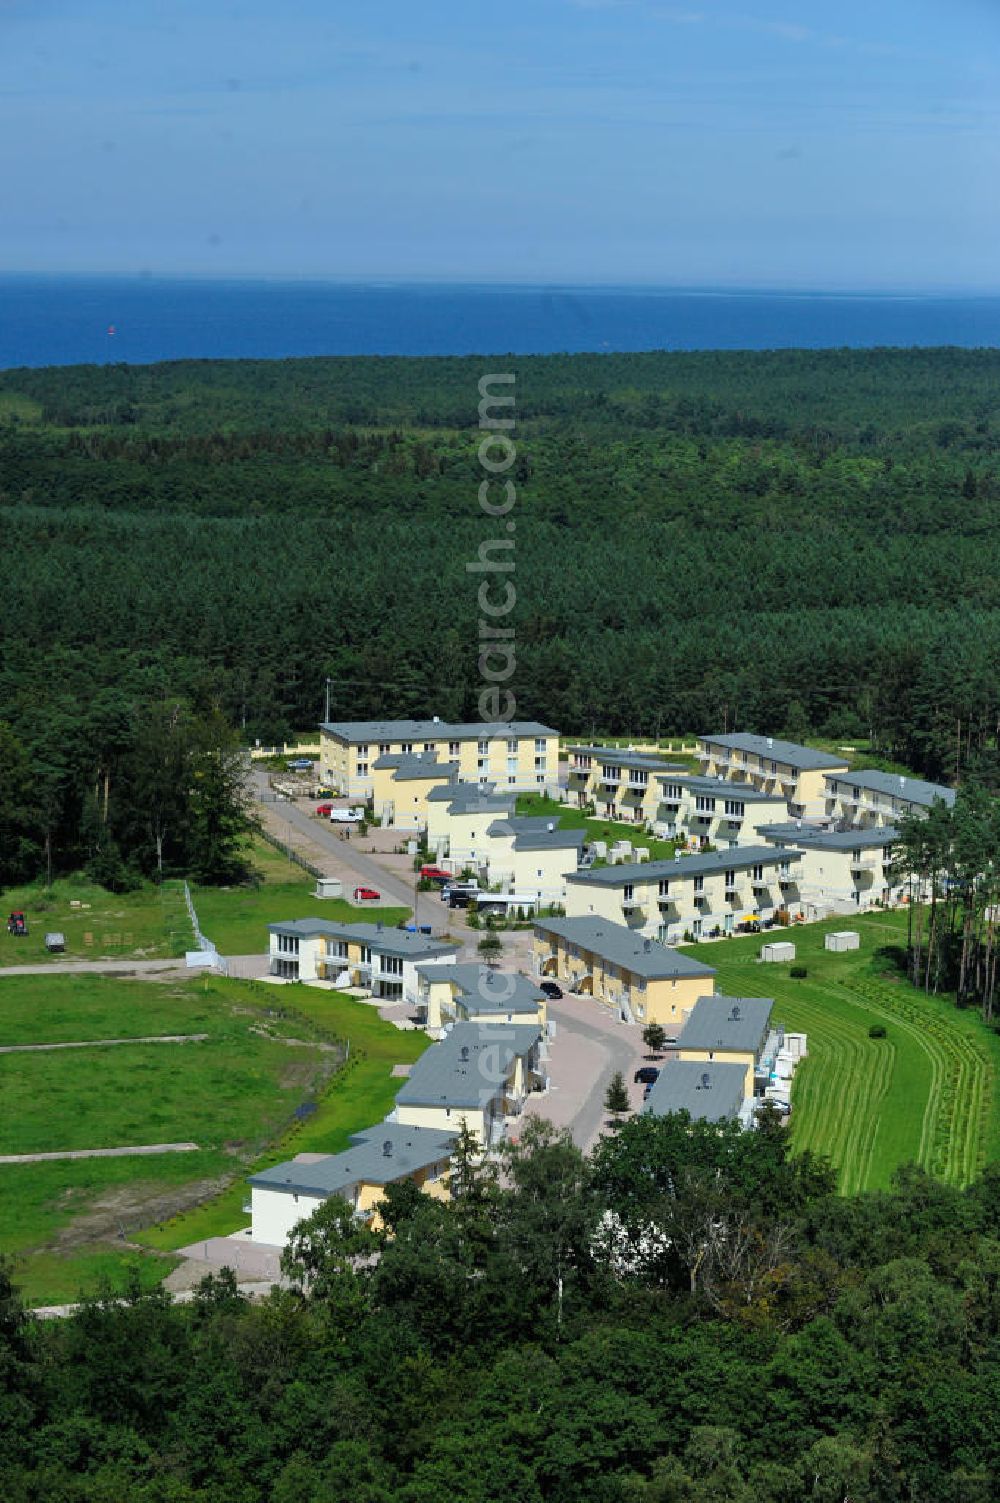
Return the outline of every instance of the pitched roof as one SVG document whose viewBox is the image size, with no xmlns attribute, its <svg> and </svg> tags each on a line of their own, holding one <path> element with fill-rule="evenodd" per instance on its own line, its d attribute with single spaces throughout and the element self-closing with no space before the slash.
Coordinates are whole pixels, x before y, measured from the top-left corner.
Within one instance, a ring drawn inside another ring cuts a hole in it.
<svg viewBox="0 0 1000 1503">
<path fill-rule="evenodd" d="M 898 775 L 872 769 L 855 772 L 840 772 L 828 775 L 827 784 L 844 785 L 848 788 L 879 793 L 923 807 L 929 807 L 936 799 L 940 799 L 950 806 L 954 804 L 956 793 L 953 788 L 905 775 Z"/>
<path fill-rule="evenodd" d="M 605 961 L 646 979 L 701 977 L 707 978 L 715 975 L 714 968 L 650 939 L 645 939 L 629 927 L 598 918 L 586 916 L 573 918 L 552 918 L 536 921 L 534 933 L 554 935 L 598 956 Z"/>
<path fill-rule="evenodd" d="M 585 838 L 585 831 L 561 828 L 553 817 L 517 816 L 494 821 L 488 828 L 487 835 L 494 837 L 513 836 L 515 850 L 582 848 Z"/>
<path fill-rule="evenodd" d="M 796 743 L 748 733 L 706 735 L 698 738 L 700 742 L 757 755 L 764 758 L 789 765 L 800 771 L 847 767 L 844 756 L 827 753 Z"/>
<path fill-rule="evenodd" d="M 379 770 L 394 769 L 394 781 L 401 781 L 433 778 L 453 780 L 457 778 L 459 764 L 451 762 L 439 762 L 435 753 L 409 754 L 398 753 L 380 755 L 372 765 Z"/>
<path fill-rule="evenodd" d="M 738 799 L 744 802 L 776 802 L 784 804 L 785 800 L 783 794 L 757 789 L 754 785 L 742 781 L 696 775 L 690 775 L 682 778 L 658 777 L 656 781 L 662 784 L 671 782 L 678 783 L 698 796 L 713 796 L 728 799 Z"/>
<path fill-rule="evenodd" d="M 463 1107 L 482 1107 L 502 1093 L 504 1083 L 515 1058 L 528 1056 L 540 1039 L 538 1025 L 478 1025 L 472 1022 L 460 1022 L 417 1060 L 396 1098 L 399 1105 Z"/>
<path fill-rule="evenodd" d="M 322 936 L 334 939 L 357 942 L 368 947 L 376 953 L 407 957 L 457 953 L 458 946 L 454 943 L 376 923 L 340 923 L 329 920 L 308 918 L 280 922 L 268 925 L 268 932 L 306 938 Z"/>
<path fill-rule="evenodd" d="M 731 1062 L 675 1060 L 665 1062 L 642 1109 L 644 1113 L 658 1117 L 686 1110 L 693 1120 L 720 1121 L 736 1118 L 745 1097 L 745 1068 L 740 1064 Z"/>
<path fill-rule="evenodd" d="M 250 1177 L 250 1185 L 276 1191 L 326 1197 L 359 1183 L 388 1184 L 450 1157 L 454 1141 L 454 1134 L 435 1129 L 402 1126 L 392 1122 L 384 1122 L 352 1136 L 352 1146 L 340 1154 L 316 1156 L 311 1155 L 283 1162 Z"/>
<path fill-rule="evenodd" d="M 834 850 L 851 851 L 890 846 L 898 840 L 899 832 L 894 826 L 872 827 L 842 831 L 821 829 L 793 822 L 760 827 L 758 833 L 778 847 L 786 840 L 805 849 Z"/>
<path fill-rule="evenodd" d="M 619 766 L 656 772 L 686 771 L 686 764 L 670 763 L 666 758 L 653 754 L 607 746 L 593 745 L 574 745 L 567 748 L 568 755 L 590 756 L 611 766 Z"/>
<path fill-rule="evenodd" d="M 544 995 L 535 983 L 519 973 L 501 972 L 480 962 L 417 964 L 417 973 L 428 982 L 446 981 L 454 984 L 462 1000 L 464 1010 L 469 1013 L 506 1011 L 537 1016 L 539 1003 L 545 1000 Z"/>
<path fill-rule="evenodd" d="M 677 1041 L 678 1052 L 689 1049 L 749 1053 L 758 1057 L 768 1036 L 773 999 L 757 997 L 735 997 L 718 994 L 699 998 L 684 1024 Z"/>
<path fill-rule="evenodd" d="M 500 739 L 529 736 L 544 737 L 558 736 L 558 732 L 538 722 L 532 721 L 470 722 L 452 723 L 437 718 L 420 720 L 410 719 L 328 722 L 321 723 L 320 729 L 351 743 L 386 742 L 417 740 L 457 740 Z"/>
<path fill-rule="evenodd" d="M 646 884 L 666 879 L 685 879 L 730 870 L 744 870 L 756 865 L 801 859 L 801 852 L 783 848 L 779 853 L 774 846 L 762 845 L 733 848 L 669 860 L 611 865 L 567 875 L 566 880 L 573 883 L 606 887 L 620 886 L 629 883 Z"/>
</svg>

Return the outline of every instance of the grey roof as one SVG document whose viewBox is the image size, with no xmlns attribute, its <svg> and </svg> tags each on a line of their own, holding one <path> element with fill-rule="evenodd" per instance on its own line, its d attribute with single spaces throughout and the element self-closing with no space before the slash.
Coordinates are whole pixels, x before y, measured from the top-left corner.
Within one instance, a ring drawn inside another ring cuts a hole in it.
<svg viewBox="0 0 1000 1503">
<path fill-rule="evenodd" d="M 847 766 L 845 758 L 784 740 L 747 733 L 700 736 L 699 740 L 711 745 L 746 752 L 789 765 L 800 771 L 817 770 Z"/>
<path fill-rule="evenodd" d="M 584 844 L 585 832 L 581 830 L 562 829 L 553 818 L 518 816 L 494 821 L 488 828 L 487 834 L 496 837 L 514 835 L 514 849 L 521 850 L 563 849 L 574 848 L 579 851 Z"/>
<path fill-rule="evenodd" d="M 785 802 L 782 794 L 758 789 L 751 783 L 735 780 L 696 775 L 691 775 L 683 778 L 657 777 L 659 783 L 678 782 L 696 795 L 739 799 L 745 802 Z"/>
<path fill-rule="evenodd" d="M 436 751 L 413 753 L 390 753 L 379 755 L 371 765 L 378 770 L 395 769 L 396 779 L 436 776 L 449 776 L 457 779 L 458 763 L 439 761 Z"/>
<path fill-rule="evenodd" d="M 708 875 L 727 870 L 743 870 L 759 864 L 773 863 L 777 860 L 799 860 L 800 852 L 783 848 L 779 856 L 774 846 L 765 845 L 733 848 L 669 860 L 611 865 L 569 875 L 565 880 L 578 884 L 613 887 L 631 883 L 647 884 L 665 879 L 686 879 L 694 876 Z"/>
<path fill-rule="evenodd" d="M 950 806 L 955 802 L 955 790 L 946 786 L 911 777 L 874 770 L 864 770 L 856 772 L 830 774 L 827 779 L 828 784 L 843 784 L 851 788 L 883 794 L 927 808 L 938 798 Z"/>
<path fill-rule="evenodd" d="M 447 803 L 451 812 L 466 813 L 512 813 L 515 803 L 514 795 L 497 794 L 493 783 L 483 786 L 457 781 L 432 789 L 428 795 L 428 801 Z"/>
<path fill-rule="evenodd" d="M 305 1163 L 295 1159 L 283 1162 L 250 1177 L 250 1185 L 277 1191 L 327 1197 L 359 1183 L 387 1184 L 450 1157 L 455 1135 L 440 1130 L 406 1126 L 385 1122 L 352 1136 L 352 1147 L 337 1155 L 324 1155 L 311 1162 L 312 1154 Z"/>
<path fill-rule="evenodd" d="M 665 1062 L 642 1109 L 644 1113 L 658 1117 L 684 1110 L 693 1120 L 720 1121 L 736 1118 L 745 1097 L 745 1068 L 739 1063 L 675 1060 Z"/>
<path fill-rule="evenodd" d="M 275 923 L 268 926 L 269 933 L 291 935 L 303 938 L 322 936 L 334 939 L 359 942 L 377 953 L 404 957 L 426 956 L 455 953 L 459 946 L 429 936 L 375 923 L 340 923 L 329 920 L 306 918 Z"/>
<path fill-rule="evenodd" d="M 719 1050 L 752 1053 L 755 1058 L 759 1055 L 768 1036 L 773 999 L 758 997 L 735 997 L 718 994 L 699 998 L 684 1024 L 677 1041 L 677 1049 Z"/>
<path fill-rule="evenodd" d="M 458 740 L 499 739 L 528 736 L 550 737 L 558 735 L 558 731 L 533 721 L 469 722 L 453 723 L 438 719 L 398 719 L 394 720 L 381 720 L 321 723 L 320 729 L 351 743 L 385 742 L 419 740 Z"/>
<path fill-rule="evenodd" d="M 534 933 L 551 934 L 599 956 L 605 961 L 647 979 L 697 977 L 709 977 L 715 974 L 714 968 L 668 948 L 656 941 L 645 939 L 630 928 L 603 919 L 586 917 L 554 918 L 536 921 Z"/>
<path fill-rule="evenodd" d="M 578 755 L 589 756 L 602 761 L 611 766 L 622 766 L 639 770 L 658 771 L 685 771 L 688 765 L 671 763 L 665 758 L 657 755 L 607 746 L 591 745 L 574 745 L 567 748 L 568 756 Z"/>
<path fill-rule="evenodd" d="M 501 972 L 481 963 L 466 962 L 453 964 L 439 963 L 416 966 L 418 973 L 427 981 L 445 980 L 455 984 L 461 996 L 464 1008 L 470 1015 L 480 1012 L 505 1010 L 511 1013 L 537 1015 L 539 1003 L 545 1000 L 544 995 L 535 983 L 519 973 Z"/>
<path fill-rule="evenodd" d="M 895 843 L 899 837 L 898 829 L 890 826 L 853 829 L 845 831 L 826 830 L 794 822 L 759 827 L 759 833 L 779 847 L 784 840 L 806 849 L 851 851 L 889 846 Z"/>
<path fill-rule="evenodd" d="M 459 1022 L 442 1039 L 419 1057 L 395 1099 L 400 1105 L 463 1107 L 482 1107 L 501 1092 L 511 1065 L 516 1058 L 527 1056 L 539 1041 L 538 1025 L 478 1025 L 472 1022 Z"/>
</svg>

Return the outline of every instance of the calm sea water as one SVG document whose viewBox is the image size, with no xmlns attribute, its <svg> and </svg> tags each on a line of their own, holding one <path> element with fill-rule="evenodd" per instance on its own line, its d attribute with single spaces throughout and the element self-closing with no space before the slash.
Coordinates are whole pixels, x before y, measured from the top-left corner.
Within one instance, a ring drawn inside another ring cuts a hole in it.
<svg viewBox="0 0 1000 1503">
<path fill-rule="evenodd" d="M 371 285 L 307 282 L 41 277 L 0 276 L 0 367 L 121 361 L 139 363 L 182 358 L 270 358 L 318 355 L 430 355 L 801 347 L 951 345 L 1000 346 L 1000 297 L 877 296 L 536 287 Z"/>
</svg>

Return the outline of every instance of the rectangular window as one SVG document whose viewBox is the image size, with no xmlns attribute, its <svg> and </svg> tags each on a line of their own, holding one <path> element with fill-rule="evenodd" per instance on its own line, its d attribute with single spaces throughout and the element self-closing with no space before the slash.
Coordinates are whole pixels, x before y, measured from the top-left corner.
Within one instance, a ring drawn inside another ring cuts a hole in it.
<svg viewBox="0 0 1000 1503">
<path fill-rule="evenodd" d="M 696 799 L 696 809 L 700 812 L 707 813 L 714 812 L 715 808 L 715 801 L 714 797 L 702 796 L 698 795 Z"/>
<path fill-rule="evenodd" d="M 661 879 L 658 885 L 659 895 L 662 897 L 669 897 L 670 879 Z"/>
<path fill-rule="evenodd" d="M 745 807 L 743 802 L 729 799 L 725 800 L 725 812 L 727 816 L 741 819 L 744 817 Z"/>
<path fill-rule="evenodd" d="M 508 756 L 512 756 L 516 758 L 518 752 L 519 744 L 517 738 L 508 738 L 506 745 Z"/>
<path fill-rule="evenodd" d="M 413 750 L 413 742 L 401 742 L 401 752 L 404 754 L 411 754 Z"/>
<path fill-rule="evenodd" d="M 449 756 L 456 757 L 460 755 L 460 743 L 457 741 L 450 741 L 448 749 L 449 753 Z"/>
<path fill-rule="evenodd" d="M 634 885 L 631 883 L 625 883 L 623 890 L 623 899 L 626 901 L 631 901 L 634 896 Z"/>
<path fill-rule="evenodd" d="M 478 742 L 478 753 L 480 757 L 488 756 L 489 746 L 489 741 L 480 739 Z"/>
<path fill-rule="evenodd" d="M 380 756 L 388 755 L 390 752 L 390 744 L 386 743 L 379 744 L 378 751 Z"/>
<path fill-rule="evenodd" d="M 540 785 L 544 785 L 545 781 L 545 776 L 542 772 L 536 775 L 536 784 Z"/>
<path fill-rule="evenodd" d="M 704 876 L 695 876 L 693 882 L 694 892 L 697 894 L 703 893 L 704 889 Z"/>
<path fill-rule="evenodd" d="M 753 867 L 752 872 L 753 881 L 763 881 L 764 873 L 764 869 L 762 864 L 758 864 Z"/>
<path fill-rule="evenodd" d="M 362 777 L 367 777 L 369 769 L 367 763 L 358 763 L 357 768 L 357 776 Z"/>
<path fill-rule="evenodd" d="M 433 752 L 435 748 L 435 743 L 431 742 L 425 742 L 423 748 L 424 752 L 427 753 Z"/>
</svg>

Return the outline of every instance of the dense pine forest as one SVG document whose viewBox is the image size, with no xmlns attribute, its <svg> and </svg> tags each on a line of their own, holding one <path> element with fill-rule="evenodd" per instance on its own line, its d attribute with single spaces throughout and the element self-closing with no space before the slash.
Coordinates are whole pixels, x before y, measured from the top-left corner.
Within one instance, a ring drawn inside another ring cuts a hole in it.
<svg viewBox="0 0 1000 1503">
<path fill-rule="evenodd" d="M 33 774 L 0 815 L 26 866 L 73 864 L 94 851 L 94 788 L 102 821 L 131 860 L 137 838 L 124 767 L 149 716 L 222 716 L 242 735 L 270 740 L 319 719 L 329 676 L 335 718 L 388 713 L 474 717 L 480 688 L 477 578 L 465 569 L 497 527 L 479 508 L 479 377 L 492 370 L 516 373 L 516 604 L 517 710 L 569 730 L 663 734 L 723 727 L 860 739 L 927 776 L 951 781 L 974 766 L 995 784 L 1000 703 L 1000 409 L 998 352 L 943 349 L 462 359 L 337 359 L 20 370 L 0 374 L 0 640 L 0 757 Z M 155 842 L 147 831 L 139 860 L 149 870 Z"/>
<path fill-rule="evenodd" d="M 494 1503 L 977 1503 L 991 1503 L 1000 1488 L 1000 1200 L 995 1170 L 966 1192 L 943 1187 L 916 1170 L 903 1172 L 893 1192 L 838 1199 L 821 1162 L 787 1156 L 788 1134 L 773 1120 L 751 1134 L 670 1118 L 638 1118 L 606 1137 L 588 1161 L 565 1139 L 538 1123 L 508 1153 L 504 1183 L 458 1151 L 455 1201 L 442 1204 L 405 1185 L 390 1190 L 387 1243 L 333 1198 L 297 1233 L 287 1261 L 294 1287 L 251 1306 L 227 1274 L 205 1281 L 191 1306 L 173 1306 L 162 1292 L 90 1299 L 74 1317 L 40 1325 L 25 1316 L 0 1268 L 0 1394 L 8 1503 L 120 1503 Z"/>
</svg>

